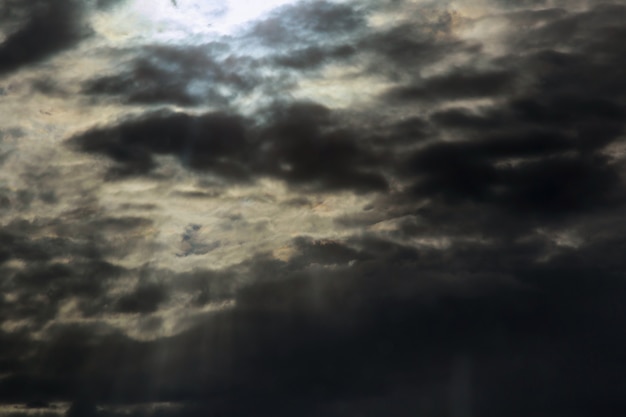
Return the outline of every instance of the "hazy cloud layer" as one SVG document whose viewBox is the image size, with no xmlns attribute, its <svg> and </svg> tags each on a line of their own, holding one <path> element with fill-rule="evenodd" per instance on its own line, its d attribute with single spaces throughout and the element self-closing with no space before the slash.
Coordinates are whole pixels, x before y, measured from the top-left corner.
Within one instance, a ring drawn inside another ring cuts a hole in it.
<svg viewBox="0 0 626 417">
<path fill-rule="evenodd" d="M 575 416 L 622 415 L 626 409 L 626 309 L 624 198 L 626 10 L 624 2 L 544 1 L 276 1 L 262 12 L 234 1 L 222 5 L 184 0 L 147 3 L 143 0 L 79 2 L 56 0 L 24 3 L 10 0 L 0 11 L 0 414 L 88 416 L 486 416 Z"/>
</svg>

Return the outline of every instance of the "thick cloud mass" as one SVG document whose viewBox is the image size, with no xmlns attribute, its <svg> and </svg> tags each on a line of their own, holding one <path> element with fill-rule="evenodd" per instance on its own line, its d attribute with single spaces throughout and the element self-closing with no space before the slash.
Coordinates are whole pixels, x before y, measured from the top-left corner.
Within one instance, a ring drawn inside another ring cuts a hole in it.
<svg viewBox="0 0 626 417">
<path fill-rule="evenodd" d="M 335 125 L 327 108 L 313 103 L 295 103 L 286 105 L 279 104 L 270 109 L 268 119 L 262 126 L 254 128 L 249 121 L 237 116 L 220 112 L 194 116 L 181 113 L 156 113 L 123 123 L 111 129 L 94 129 L 69 140 L 82 151 L 105 154 L 118 163 L 113 172 L 120 174 L 147 174 L 155 167 L 153 155 L 166 154 L 175 156 L 188 168 L 212 172 L 231 180 L 247 180 L 264 175 L 281 178 L 292 184 L 314 184 L 325 188 L 384 189 L 386 185 L 385 178 L 373 171 L 377 166 L 377 159 L 375 154 L 359 148 L 357 133 Z"/>
<path fill-rule="evenodd" d="M 0 9 L 0 21 L 7 25 L 15 26 L 15 20 L 19 19 L 20 23 L 8 34 L 0 46 L 0 74 L 15 70 L 27 65 L 36 63 L 57 53 L 73 46 L 89 34 L 84 21 L 83 12 L 84 7 L 80 2 L 71 0 L 54 0 L 23 2 L 8 0 Z"/>
<path fill-rule="evenodd" d="M 377 416 L 522 417 L 623 415 L 626 411 L 626 270 L 625 173 L 626 81 L 626 4 L 622 1 L 383 1 L 292 1 L 221 33 L 210 28 L 239 7 L 235 1 L 205 16 L 194 1 L 161 2 L 51 0 L 0 4 L 0 257 L 0 414 L 15 416 Z"/>
<path fill-rule="evenodd" d="M 259 80 L 251 69 L 252 61 L 244 57 L 227 56 L 218 58 L 210 54 L 222 55 L 228 52 L 228 46 L 222 44 L 208 45 L 197 47 L 154 46 L 142 48 L 133 58 L 129 69 L 123 73 L 101 77 L 85 83 L 85 93 L 92 95 L 105 95 L 113 96 L 124 95 L 126 103 L 141 103 L 152 104 L 165 103 L 185 105 L 197 105 L 212 100 L 222 103 L 242 92 L 252 91 Z M 223 91 L 216 88 L 221 87 Z"/>
</svg>

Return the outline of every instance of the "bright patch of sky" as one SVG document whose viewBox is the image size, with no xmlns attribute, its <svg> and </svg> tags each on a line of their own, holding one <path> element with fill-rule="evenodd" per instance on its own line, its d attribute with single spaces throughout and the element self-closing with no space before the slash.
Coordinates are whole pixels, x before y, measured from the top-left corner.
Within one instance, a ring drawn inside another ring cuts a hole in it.
<svg viewBox="0 0 626 417">
<path fill-rule="evenodd" d="M 152 42 L 157 41 L 179 43 L 202 43 L 223 35 L 230 35 L 234 34 L 248 23 L 261 18 L 278 7 L 297 2 L 297 0 L 266 0 L 262 1 L 230 0 L 226 1 L 200 0 L 135 0 L 126 6 L 117 10 L 113 19 L 108 15 L 96 23 L 100 30 L 108 37 L 112 39 L 124 39 L 133 38 L 140 40 Z"/>
</svg>

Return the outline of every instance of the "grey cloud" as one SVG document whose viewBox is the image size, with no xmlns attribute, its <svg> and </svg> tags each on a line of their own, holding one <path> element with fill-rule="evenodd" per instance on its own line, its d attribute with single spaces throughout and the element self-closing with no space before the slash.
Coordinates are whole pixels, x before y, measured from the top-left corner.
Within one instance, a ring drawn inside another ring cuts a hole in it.
<svg viewBox="0 0 626 417">
<path fill-rule="evenodd" d="M 353 189 L 359 191 L 384 190 L 387 184 L 384 178 L 373 170 L 376 166 L 376 155 L 359 146 L 357 133 L 334 121 L 330 110 L 320 105 L 304 103 L 278 104 L 259 115 L 258 126 L 240 116 L 222 113 L 210 113 L 198 117 L 180 113 L 156 112 L 106 128 L 96 128 L 69 139 L 69 144 L 82 151 L 107 155 L 119 164 L 114 173 L 126 175 L 148 174 L 155 166 L 153 155 L 164 154 L 176 155 L 185 166 L 202 171 L 208 171 L 234 181 L 245 181 L 258 176 L 269 176 L 283 179 L 291 185 L 327 189 Z"/>
<path fill-rule="evenodd" d="M 12 24 L 11 19 L 20 18 L 22 22 L 6 39 L 0 46 L 0 74 L 4 74 L 18 69 L 24 66 L 39 62 L 51 56 L 57 52 L 70 48 L 89 35 L 91 31 L 87 28 L 83 18 L 84 6 L 79 2 L 71 0 L 50 0 L 48 1 L 33 1 L 26 4 L 22 2 L 10 1 L 0 10 L 0 16 L 4 16 Z"/>
<path fill-rule="evenodd" d="M 31 343 L 28 333 L 24 331 L 18 332 L 3 332 L 0 333 L 0 339 L 2 342 L 2 347 L 0 350 L 0 369 L 2 373 L 9 373 L 20 369 L 24 364 L 24 360 L 19 358 L 29 347 Z M 0 304 L 4 310 L 4 299 L 0 303 Z"/>
<path fill-rule="evenodd" d="M 178 275 L 174 278 L 177 282 L 176 288 L 180 291 L 193 295 L 193 303 L 197 306 L 203 306 L 209 303 L 217 303 L 230 300 L 234 298 L 240 286 L 239 280 L 236 273 L 233 271 L 196 270 L 192 272 Z"/>
<path fill-rule="evenodd" d="M 606 13 L 617 15 L 623 11 L 619 6 L 599 6 L 589 11 L 577 13 L 551 13 L 544 17 L 548 22 L 513 41 L 513 55 L 497 59 L 498 72 L 479 74 L 475 80 L 472 71 L 452 72 L 424 80 L 420 87 L 394 87 L 386 98 L 391 101 L 401 97 L 424 101 L 429 104 L 445 99 L 483 97 L 498 98 L 497 104 L 471 109 L 456 107 L 431 112 L 430 127 L 434 133 L 444 132 L 453 142 L 432 143 L 416 151 L 408 165 L 416 184 L 412 190 L 417 198 L 438 197 L 443 205 L 473 204 L 488 211 L 491 204 L 503 216 L 517 212 L 516 218 L 552 217 L 598 210 L 624 204 L 619 194 L 624 185 L 618 167 L 610 164 L 608 158 L 600 154 L 606 146 L 620 139 L 624 126 L 622 97 L 624 90 L 621 77 L 614 73 L 613 67 L 621 58 L 613 38 L 606 35 L 613 24 L 611 18 L 603 19 Z M 557 52 L 551 49 L 557 40 L 574 48 L 570 53 Z M 536 44 L 525 42 L 533 39 L 542 40 L 548 35 L 554 38 L 550 44 L 544 43 L 539 51 Z M 523 79 L 529 86 L 522 88 L 511 88 L 513 79 Z M 569 43 L 578 36 L 594 40 Z M 596 27 L 593 22 L 604 22 Z"/>
<path fill-rule="evenodd" d="M 162 112 L 151 114 L 135 120 L 131 120 L 113 128 L 95 129 L 70 140 L 78 149 L 88 152 L 105 154 L 120 164 L 120 173 L 129 174 L 145 174 L 154 167 L 153 154 L 172 154 L 178 156 L 183 163 L 193 168 L 214 170 L 224 175 L 239 178 L 246 176 L 245 168 L 240 166 L 237 160 L 245 145 L 246 138 L 244 120 L 240 117 L 223 113 L 212 113 L 197 118 L 183 113 L 169 113 Z"/>
<path fill-rule="evenodd" d="M 445 415 L 515 416 L 623 414 L 626 366 L 624 257 L 623 172 L 624 93 L 622 26 L 624 7 L 615 2 L 578 11 L 559 1 L 560 9 L 549 9 L 540 1 L 491 1 L 499 10 L 484 19 L 500 19 L 513 27 L 495 59 L 479 44 L 457 38 L 454 15 L 431 5 L 413 22 L 374 30 L 364 25 L 367 10 L 344 4 L 304 2 L 275 12 L 247 33 L 271 52 L 263 64 L 278 67 L 298 79 L 298 73 L 332 63 L 362 62 L 361 73 L 391 83 L 391 89 L 367 105 L 340 110 L 313 103 L 272 97 L 271 104 L 242 117 L 235 109 L 210 113 L 158 111 L 131 116 L 75 134 L 65 143 L 79 152 L 107 157 L 116 167 L 109 175 L 119 180 L 153 174 L 161 156 L 173 156 L 202 183 L 206 173 L 226 179 L 219 192 L 182 195 L 217 200 L 229 185 L 250 184 L 265 176 L 288 184 L 288 196 L 263 199 L 265 205 L 285 200 L 287 210 L 309 210 L 313 202 L 337 191 L 376 191 L 333 219 L 336 230 L 295 236 L 279 260 L 270 253 L 250 253 L 246 260 L 223 270 L 197 269 L 185 272 L 117 266 L 112 260 L 123 260 L 134 241 L 121 248 L 112 238 L 156 226 L 141 216 L 105 215 L 94 207 L 63 214 L 58 220 L 35 219 L 4 223 L 0 236 L 0 316 L 15 321 L 16 330 L 0 332 L 0 402 L 73 401 L 76 412 L 122 415 L 124 406 L 162 402 L 181 406 L 167 411 L 136 411 L 136 415 L 224 416 Z M 247 89 L 208 54 L 196 59 L 183 48 L 152 47 L 154 63 L 147 54 L 129 62 L 128 73 L 106 79 L 99 93 L 132 97 L 137 67 L 148 71 L 149 89 L 159 92 L 160 81 L 178 74 L 160 98 L 145 103 L 180 103 L 190 79 L 203 79 L 199 67 L 206 64 L 211 75 L 241 92 Z M 184 222 L 179 237 L 185 256 L 212 249 L 199 224 Z M 147 340 L 138 341 L 100 321 L 106 315 L 135 319 Z M 157 337 L 169 323 L 159 315 L 179 300 L 188 303 L 175 336 Z M 83 324 L 49 323 L 68 299 L 75 302 Z M 458 54 L 466 58 L 461 65 L 424 77 L 422 69 Z M 2 192 L 27 209 L 39 192 L 23 193 L 7 188 Z M 254 221 L 247 212 L 227 212 L 231 224 Z M 113 295 L 106 286 L 120 286 L 131 275 L 137 283 Z M 405 2 L 385 2 L 373 7 L 405 11 Z M 176 65 L 172 72 L 162 64 L 170 58 Z"/>
<path fill-rule="evenodd" d="M 5 319 L 18 320 L 26 320 L 29 326 L 34 330 L 44 326 L 57 315 L 63 303 L 73 299 L 79 299 L 78 308 L 87 316 L 91 315 L 92 302 L 106 292 L 107 285 L 123 276 L 124 269 L 102 261 L 93 261 L 81 263 L 77 262 L 70 267 L 56 263 L 52 263 L 41 265 L 32 265 L 29 269 L 9 275 L 14 285 L 5 285 L 5 291 L 9 291 L 17 294 L 17 299 L 7 304 Z"/>
<path fill-rule="evenodd" d="M 299 251 L 299 255 L 291 259 L 290 262 L 295 265 L 301 265 L 305 266 L 311 263 L 319 263 L 324 265 L 333 264 L 346 264 L 353 262 L 370 258 L 372 255 L 358 251 L 334 241 L 322 241 L 299 238 L 294 241 L 295 246 Z"/>
<path fill-rule="evenodd" d="M 435 11 L 427 10 L 425 16 L 430 17 L 433 13 L 436 17 L 429 20 L 416 17 L 420 24 L 412 23 L 404 23 L 367 34 L 358 40 L 358 50 L 370 56 L 371 60 L 366 69 L 366 74 L 374 74 L 386 77 L 397 82 L 412 82 L 419 74 L 421 69 L 452 55 L 465 54 L 475 55 L 481 53 L 481 45 L 464 41 L 454 36 L 452 29 L 452 16 L 448 11 L 435 9 Z"/>
<path fill-rule="evenodd" d="M 123 102 L 130 104 L 136 103 L 155 104 L 163 103 L 190 106 L 211 103 L 220 103 L 225 104 L 242 93 L 250 92 L 263 81 L 254 69 L 255 63 L 253 59 L 245 56 L 238 56 L 225 44 L 217 42 L 200 46 L 179 47 L 164 45 L 152 45 L 132 54 L 126 70 L 116 74 L 108 75 L 90 80 L 83 84 L 83 93 L 95 97 L 121 97 Z"/>
<path fill-rule="evenodd" d="M 447 393 L 454 381 L 447 373 L 461 353 L 471 361 L 472 411 L 490 417 L 514 410 L 581 410 L 589 416 L 598 405 L 608 410 L 620 410 L 619 387 L 606 387 L 601 401 L 590 383 L 613 378 L 623 371 L 623 354 L 615 345 L 623 323 L 609 307 L 626 288 L 608 271 L 569 265 L 570 255 L 580 259 L 602 253 L 601 246 L 571 249 L 545 263 L 526 262 L 546 251 L 542 243 L 483 246 L 459 245 L 448 251 L 436 250 L 390 258 L 385 255 L 406 251 L 389 242 L 355 238 L 348 246 L 360 246 L 381 255 L 357 260 L 355 266 L 318 274 L 315 266 L 322 258 L 334 263 L 335 253 L 312 252 L 307 263 L 297 259 L 277 265 L 287 275 L 246 287 L 239 292 L 237 308 L 206 317 L 198 326 L 171 339 L 140 344 L 102 328 L 60 328 L 48 344 L 37 349 L 41 367 L 58 382 L 62 374 L 65 384 L 49 392 L 43 374 L 22 379 L 16 377 L 1 381 L 4 392 L 16 393 L 18 381 L 44 397 L 72 398 L 79 385 L 95 394 L 94 402 L 102 404 L 141 400 L 195 402 L 204 410 L 231 415 L 285 415 L 316 402 L 321 409 L 309 409 L 310 415 L 323 415 L 323 409 L 341 401 L 354 406 L 367 397 L 388 395 L 401 385 L 420 393 L 408 405 L 407 413 L 431 407 L 441 413 L 449 409 Z M 527 377 L 539 384 L 541 395 L 523 389 Z M 267 268 L 260 259 L 254 264 L 259 273 Z M 547 367 L 555 370 L 547 380 L 542 377 Z M 578 339 L 590 331 L 594 338 Z M 591 359 L 590 352 L 601 357 L 599 361 Z M 285 403 L 285 394 L 294 400 Z M 588 308 L 578 309 L 582 301 Z"/>
<path fill-rule="evenodd" d="M 158 310 L 159 305 L 168 300 L 168 293 L 166 288 L 157 284 L 144 284 L 135 289 L 132 293 L 124 295 L 118 298 L 116 303 L 115 310 L 122 313 L 151 313 Z"/>
<path fill-rule="evenodd" d="M 268 46 L 277 46 L 281 47 L 313 42 L 317 39 L 327 40 L 330 36 L 336 37 L 349 34 L 365 27 L 365 21 L 363 12 L 350 4 L 339 4 L 326 1 L 302 1 L 292 5 L 285 6 L 272 13 L 270 17 L 254 24 L 246 36 Z"/>
<path fill-rule="evenodd" d="M 328 63 L 332 63 L 341 62 L 353 56 L 357 53 L 357 49 L 351 45 L 350 44 L 328 47 L 312 46 L 282 54 L 275 58 L 275 63 L 280 66 L 297 70 L 314 70 L 322 67 Z"/>
<path fill-rule="evenodd" d="M 340 121 L 336 122 L 331 111 L 323 106 L 305 102 L 288 105 L 279 105 L 272 109 L 271 121 L 261 133 L 263 152 L 259 161 L 264 171 L 295 185 L 311 183 L 325 189 L 353 189 L 358 191 L 383 190 L 387 188 L 386 179 L 375 170 L 378 163 L 376 154 L 359 145 L 359 131 L 348 126 L 344 128 Z"/>
<path fill-rule="evenodd" d="M 81 216 L 52 219 L 41 218 L 36 221 L 18 220 L 3 226 L 0 232 L 0 287 L 5 294 L 12 294 L 9 298 L 5 297 L 0 305 L 0 312 L 3 322 L 19 322 L 32 331 L 40 330 L 57 317 L 61 308 L 69 302 L 75 302 L 77 310 L 86 318 L 103 312 L 108 301 L 106 295 L 110 287 L 123 278 L 127 278 L 132 272 L 107 260 L 108 257 L 119 258 L 126 251 L 125 244 L 134 245 L 135 239 L 119 240 L 118 235 L 147 228 L 152 222 L 141 218 L 110 218 L 94 212 L 83 212 Z"/>
<path fill-rule="evenodd" d="M 167 45 L 153 45 L 138 51 L 134 51 L 126 69 L 121 72 L 89 80 L 83 84 L 83 94 L 94 97 L 121 97 L 123 102 L 129 104 L 174 104 L 188 106 L 212 104 L 226 105 L 236 98 L 260 89 L 270 94 L 292 88 L 293 80 L 283 71 L 276 69 L 308 70 L 338 60 L 346 59 L 355 54 L 357 48 L 350 42 L 345 42 L 345 37 L 337 38 L 340 34 L 350 34 L 365 26 L 363 13 L 350 5 L 342 5 L 329 2 L 309 2 L 305 1 L 277 9 L 265 20 L 255 23 L 239 40 L 244 46 L 236 52 L 228 46 L 228 37 L 221 42 L 200 46 L 175 47 Z M 250 43 L 258 42 L 282 52 L 268 58 L 256 58 Z M 336 39 L 328 43 L 331 32 Z"/>
<path fill-rule="evenodd" d="M 398 87 L 392 88 L 387 94 L 390 99 L 405 100 L 424 100 L 431 101 L 475 98 L 488 97 L 495 97 L 507 93 L 512 87 L 514 80 L 513 74 L 505 71 L 492 71 L 481 73 L 473 74 L 466 69 L 460 69 L 455 73 L 432 77 L 414 85 Z"/>
<path fill-rule="evenodd" d="M 97 9 L 104 10 L 108 10 L 114 8 L 114 7 L 122 4 L 128 0 L 95 0 L 95 6 Z"/>
<path fill-rule="evenodd" d="M 419 152 L 411 163 L 421 177 L 414 190 L 418 194 L 429 195 L 438 194 L 452 199 L 459 198 L 510 205 L 511 209 L 523 210 L 556 211 L 560 213 L 585 207 L 602 206 L 619 201 L 618 192 L 621 182 L 618 175 L 608 165 L 605 158 L 565 157 L 556 157 L 549 154 L 566 149 L 566 142 L 557 136 L 553 140 L 548 136 L 534 135 L 533 139 L 519 142 L 510 141 L 506 145 L 503 138 L 496 142 L 480 144 L 475 142 L 466 147 L 462 144 L 435 146 Z M 523 157 L 532 156 L 533 152 L 545 156 L 542 160 L 515 165 L 498 167 L 487 161 L 495 155 Z M 478 152 L 473 154 L 471 146 L 477 146 Z"/>
</svg>

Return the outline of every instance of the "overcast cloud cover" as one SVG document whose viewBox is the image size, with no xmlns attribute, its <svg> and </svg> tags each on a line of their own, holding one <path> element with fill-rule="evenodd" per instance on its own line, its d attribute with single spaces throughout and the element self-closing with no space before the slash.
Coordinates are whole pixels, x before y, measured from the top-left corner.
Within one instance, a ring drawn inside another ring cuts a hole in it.
<svg viewBox="0 0 626 417">
<path fill-rule="evenodd" d="M 274 0 L 270 1 L 154 0 L 3 0 L 0 4 L 0 414 L 12 416 L 213 416 L 580 417 L 626 415 L 626 170 L 626 1 L 577 0 Z"/>
</svg>

